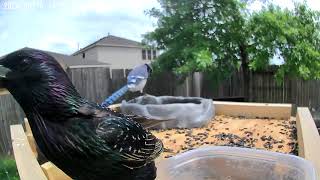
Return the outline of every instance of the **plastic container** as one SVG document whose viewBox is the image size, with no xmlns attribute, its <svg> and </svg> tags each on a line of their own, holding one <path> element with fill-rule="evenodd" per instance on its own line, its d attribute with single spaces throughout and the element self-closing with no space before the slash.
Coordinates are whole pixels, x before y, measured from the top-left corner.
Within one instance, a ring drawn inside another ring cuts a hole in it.
<svg viewBox="0 0 320 180">
<path fill-rule="evenodd" d="M 210 147 L 207 147 L 195 149 L 162 161 L 157 165 L 158 171 L 158 180 L 236 180 L 316 180 L 316 173 L 312 164 L 308 161 L 297 156 L 260 150 L 242 148 L 219 146 L 214 146 Z"/>
</svg>

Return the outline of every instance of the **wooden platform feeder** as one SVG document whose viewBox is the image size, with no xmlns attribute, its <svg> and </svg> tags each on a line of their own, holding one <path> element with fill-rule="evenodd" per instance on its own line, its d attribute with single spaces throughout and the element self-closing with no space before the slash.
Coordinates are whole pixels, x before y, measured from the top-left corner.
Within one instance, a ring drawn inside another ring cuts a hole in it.
<svg viewBox="0 0 320 180">
<path fill-rule="evenodd" d="M 296 117 L 291 117 L 291 104 L 276 104 L 254 103 L 242 103 L 228 102 L 214 101 L 216 115 L 241 116 L 247 118 L 264 117 L 287 120 L 291 118 L 296 118 L 297 125 L 297 132 L 299 151 L 298 150 L 299 156 L 304 158 L 312 162 L 316 169 L 319 180 L 320 178 L 320 156 L 318 155 L 320 148 L 320 136 L 310 112 L 307 107 L 298 107 Z M 23 129 L 22 125 L 11 125 L 11 135 L 15 159 L 21 180 L 72 180 L 65 173 L 56 167 L 53 163 L 49 162 L 40 165 L 37 160 L 37 154 L 36 145 L 32 135 L 31 130 L 26 119 L 26 133 Z M 116 105 L 111 108 L 118 110 L 119 106 Z M 157 161 L 161 161 L 161 159 L 157 159 Z"/>
</svg>

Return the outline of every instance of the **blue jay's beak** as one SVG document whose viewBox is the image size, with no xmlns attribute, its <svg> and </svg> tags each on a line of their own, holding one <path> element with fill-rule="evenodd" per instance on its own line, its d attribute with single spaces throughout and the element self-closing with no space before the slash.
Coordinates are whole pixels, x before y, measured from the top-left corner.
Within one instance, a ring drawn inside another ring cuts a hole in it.
<svg viewBox="0 0 320 180">
<path fill-rule="evenodd" d="M 151 74 L 153 70 L 151 64 L 146 64 L 148 63 L 144 64 L 147 66 L 148 73 Z"/>
</svg>

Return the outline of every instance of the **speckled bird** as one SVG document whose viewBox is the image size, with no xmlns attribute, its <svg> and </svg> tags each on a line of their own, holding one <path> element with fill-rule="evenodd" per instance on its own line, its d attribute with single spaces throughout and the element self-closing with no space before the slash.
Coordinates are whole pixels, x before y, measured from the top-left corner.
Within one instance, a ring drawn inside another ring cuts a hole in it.
<svg viewBox="0 0 320 180">
<path fill-rule="evenodd" d="M 7 88 L 23 109 L 28 119 L 35 139 L 39 148 L 48 160 L 52 162 L 72 178 L 78 180 L 99 180 L 114 179 L 129 180 L 155 179 L 156 175 L 156 170 L 154 159 L 159 156 L 163 149 L 162 142 L 145 129 L 138 123 L 129 118 L 124 115 L 117 113 L 109 109 L 104 109 L 95 103 L 92 103 L 81 97 L 74 87 L 64 71 L 53 57 L 41 51 L 30 49 L 15 51 L 0 60 L 0 82 L 2 87 Z"/>
</svg>

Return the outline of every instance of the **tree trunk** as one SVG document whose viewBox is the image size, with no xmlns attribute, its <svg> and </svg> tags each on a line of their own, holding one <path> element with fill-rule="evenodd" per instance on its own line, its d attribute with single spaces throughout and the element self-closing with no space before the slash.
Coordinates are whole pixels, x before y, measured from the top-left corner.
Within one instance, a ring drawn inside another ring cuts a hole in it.
<svg viewBox="0 0 320 180">
<path fill-rule="evenodd" d="M 244 95 L 245 101 L 249 101 L 250 99 L 250 95 L 249 91 L 250 87 L 250 75 L 249 68 L 248 64 L 249 64 L 248 54 L 246 50 L 246 46 L 245 44 L 241 44 L 239 48 L 240 48 L 240 55 L 242 64 L 241 65 L 243 73 L 244 91 Z"/>
</svg>

